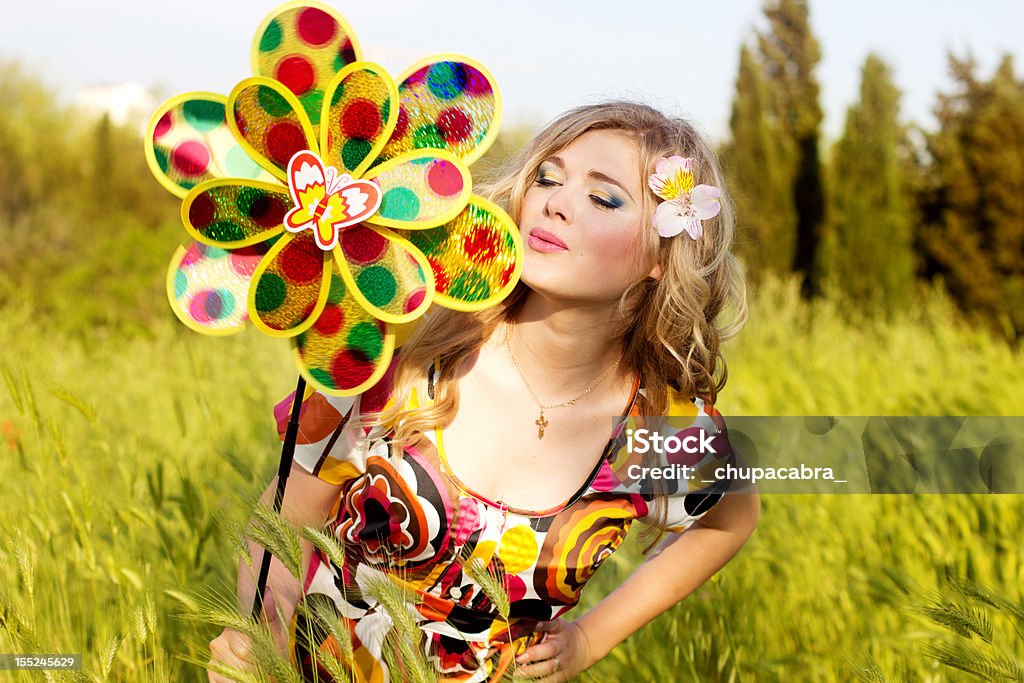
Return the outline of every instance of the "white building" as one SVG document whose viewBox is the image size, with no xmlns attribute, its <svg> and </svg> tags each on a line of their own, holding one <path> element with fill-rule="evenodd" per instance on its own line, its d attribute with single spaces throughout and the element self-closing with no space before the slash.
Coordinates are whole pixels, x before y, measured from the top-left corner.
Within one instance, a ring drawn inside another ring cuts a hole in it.
<svg viewBox="0 0 1024 683">
<path fill-rule="evenodd" d="M 150 117 L 160 102 L 152 91 L 137 83 L 129 83 L 96 85 L 83 87 L 78 92 L 74 100 L 74 106 L 87 114 L 98 118 L 105 114 L 109 116 L 112 123 L 119 125 L 130 125 L 139 127 L 143 133 Z"/>
</svg>

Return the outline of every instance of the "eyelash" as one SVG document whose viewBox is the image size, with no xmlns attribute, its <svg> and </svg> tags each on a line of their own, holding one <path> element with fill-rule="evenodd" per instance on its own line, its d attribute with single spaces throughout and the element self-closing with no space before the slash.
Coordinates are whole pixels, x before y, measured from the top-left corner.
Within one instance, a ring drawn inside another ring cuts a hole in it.
<svg viewBox="0 0 1024 683">
<path fill-rule="evenodd" d="M 595 205 L 605 210 L 612 210 L 620 208 L 620 205 L 610 201 L 601 198 L 594 195 L 590 195 L 590 198 Z M 542 187 L 550 187 L 559 185 L 560 184 L 548 178 L 542 176 L 535 179 L 535 184 Z"/>
</svg>

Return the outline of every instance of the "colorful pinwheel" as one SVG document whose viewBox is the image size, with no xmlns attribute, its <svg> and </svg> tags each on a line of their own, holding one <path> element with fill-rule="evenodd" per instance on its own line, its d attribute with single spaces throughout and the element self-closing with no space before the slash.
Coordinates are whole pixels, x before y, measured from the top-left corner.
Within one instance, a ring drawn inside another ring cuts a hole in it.
<svg viewBox="0 0 1024 683">
<path fill-rule="evenodd" d="M 268 335 L 295 339 L 297 365 L 305 379 L 327 394 L 354 395 L 370 387 L 386 372 L 395 348 L 395 326 L 418 319 L 432 302 L 464 311 L 492 306 L 509 294 L 521 270 L 522 245 L 515 224 L 501 208 L 471 193 L 470 164 L 482 155 L 496 137 L 501 102 L 491 77 L 481 65 L 455 55 L 438 55 L 412 66 L 395 83 L 379 65 L 359 60 L 360 47 L 346 21 L 329 6 L 295 1 L 272 11 L 256 34 L 253 52 L 254 76 L 241 81 L 228 96 L 192 92 L 168 100 L 156 111 L 146 138 L 146 153 L 153 173 L 166 188 L 183 199 L 181 217 L 194 242 L 176 253 L 168 271 L 168 298 L 176 314 L 190 328 L 206 334 L 230 334 L 242 329 L 247 319 Z"/>
</svg>

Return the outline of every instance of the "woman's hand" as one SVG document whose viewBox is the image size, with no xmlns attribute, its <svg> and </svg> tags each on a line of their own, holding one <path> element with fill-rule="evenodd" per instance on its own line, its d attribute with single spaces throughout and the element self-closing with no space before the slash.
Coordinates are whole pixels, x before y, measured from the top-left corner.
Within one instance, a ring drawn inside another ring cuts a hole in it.
<svg viewBox="0 0 1024 683">
<path fill-rule="evenodd" d="M 216 663 L 244 671 L 255 671 L 251 658 L 251 642 L 248 636 L 234 629 L 225 628 L 223 632 L 210 643 L 211 658 L 210 665 Z M 224 676 L 208 669 L 210 683 L 230 683 L 235 680 Z"/>
<path fill-rule="evenodd" d="M 528 648 L 516 658 L 517 674 L 538 678 L 540 683 L 554 683 L 558 681 L 569 681 L 594 663 L 589 642 L 581 627 L 570 621 L 563 619 L 556 619 L 539 625 L 537 630 L 544 633 L 543 640 Z"/>
</svg>

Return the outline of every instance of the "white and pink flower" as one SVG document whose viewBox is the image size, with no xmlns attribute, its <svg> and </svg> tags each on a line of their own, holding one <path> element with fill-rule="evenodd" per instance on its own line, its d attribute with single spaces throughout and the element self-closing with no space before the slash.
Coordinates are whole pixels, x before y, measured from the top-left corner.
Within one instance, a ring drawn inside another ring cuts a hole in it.
<svg viewBox="0 0 1024 683">
<path fill-rule="evenodd" d="M 695 241 L 703 235 L 702 221 L 717 216 L 721 209 L 719 188 L 704 184 L 696 185 L 693 170 L 693 159 L 675 155 L 670 157 L 661 158 L 656 164 L 655 173 L 650 176 L 648 183 L 653 192 L 664 201 L 656 209 L 653 222 L 661 237 L 672 237 L 684 231 Z"/>
</svg>

